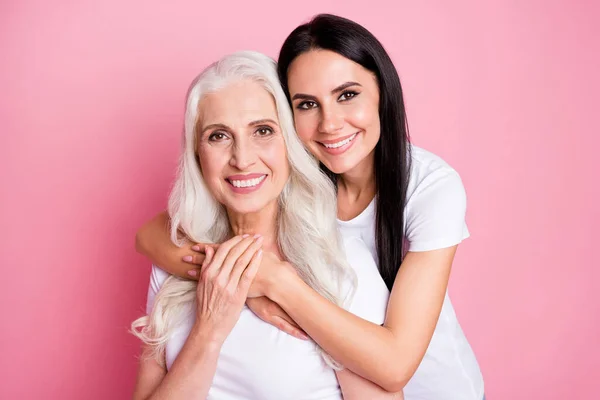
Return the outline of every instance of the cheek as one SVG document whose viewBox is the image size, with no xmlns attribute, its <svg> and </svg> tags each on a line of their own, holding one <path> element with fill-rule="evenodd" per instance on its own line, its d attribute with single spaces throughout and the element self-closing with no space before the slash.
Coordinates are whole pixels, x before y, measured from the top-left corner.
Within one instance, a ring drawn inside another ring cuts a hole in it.
<svg viewBox="0 0 600 400">
<path fill-rule="evenodd" d="M 303 143 L 308 144 L 311 140 L 317 130 L 318 121 L 316 119 L 315 115 L 311 115 L 307 113 L 294 113 L 294 120 L 296 131 L 298 135 Z"/>
<path fill-rule="evenodd" d="M 370 129 L 379 128 L 379 112 L 378 108 L 372 104 L 358 104 L 358 103 L 353 107 L 348 110 L 349 112 L 347 115 L 347 121 L 351 121 L 352 124 L 358 127 L 365 129 L 369 128 Z"/>
<path fill-rule="evenodd" d="M 263 159 L 268 166 L 272 173 L 277 179 L 279 181 L 286 181 L 289 175 L 289 166 L 287 158 L 287 153 L 285 145 L 283 141 L 274 144 L 274 145 L 264 149 L 263 155 Z"/>
<path fill-rule="evenodd" d="M 200 163 L 200 167 L 204 180 L 209 187 L 213 188 L 215 183 L 221 180 L 221 176 L 223 169 L 223 157 L 220 156 L 211 151 L 204 151 L 200 150 L 198 154 L 199 154 Z"/>
</svg>

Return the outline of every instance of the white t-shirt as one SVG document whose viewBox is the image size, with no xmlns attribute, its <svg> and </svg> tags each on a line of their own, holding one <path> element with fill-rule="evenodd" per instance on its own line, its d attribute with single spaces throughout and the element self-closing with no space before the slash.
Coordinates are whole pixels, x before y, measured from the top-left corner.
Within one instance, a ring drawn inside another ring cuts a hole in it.
<svg viewBox="0 0 600 400">
<path fill-rule="evenodd" d="M 238 321 L 222 346 L 212 384 L 207 399 L 214 400 L 342 400 L 342 395 L 334 371 L 325 364 L 320 355 L 314 342 L 299 340 L 262 321 L 245 306 Z M 349 310 L 362 318 L 377 324 L 383 324 L 389 294 L 370 251 L 362 240 L 354 237 L 343 239 L 347 256 L 356 271 L 359 281 Z M 182 324 L 176 328 L 166 346 L 166 365 L 169 370 L 181 350 L 195 321 L 195 315 L 190 304 L 188 315 Z M 150 281 L 147 305 L 147 313 L 151 312 L 156 294 L 170 274 L 153 265 Z"/>
<path fill-rule="evenodd" d="M 408 245 L 408 251 L 419 252 L 449 247 L 457 244 L 470 236 L 465 222 L 466 196 L 462 182 L 457 172 L 437 156 L 420 148 L 412 146 L 412 163 L 405 210 L 405 241 Z M 449 297 L 446 293 L 441 313 L 432 339 L 425 355 L 415 374 L 404 389 L 405 400 L 482 400 L 484 393 L 483 379 L 474 354 L 459 324 Z M 377 260 L 375 237 L 375 201 L 372 201 L 362 213 L 350 221 L 338 221 L 342 236 L 346 239 L 353 237 L 361 238 L 367 245 L 373 257 Z M 384 291 L 374 287 L 370 291 L 372 295 L 380 295 L 376 290 Z M 390 296 L 386 287 L 385 292 Z"/>
<path fill-rule="evenodd" d="M 333 370 L 324 364 L 313 342 L 296 339 L 259 319 L 245 306 L 239 320 L 222 347 L 213 383 L 208 396 L 208 400 L 271 400 L 300 399 L 341 400 L 341 393 Z M 405 233 L 409 251 L 426 251 L 456 245 L 469 236 L 465 222 L 466 196 L 459 175 L 439 157 L 413 146 L 412 153 L 412 167 L 405 211 Z M 483 396 L 483 379 L 475 357 L 460 327 L 447 293 L 440 316 L 430 344 L 422 362 L 404 390 L 405 400 L 481 400 Z M 357 273 L 358 283 L 350 309 L 355 314 L 376 324 L 384 323 L 389 292 L 377 269 L 375 237 L 375 202 L 373 201 L 360 215 L 349 221 L 338 221 L 345 248 L 347 260 Z M 194 322 L 194 315 L 191 311 L 190 316 L 175 332 L 166 347 L 167 368 L 170 368 L 186 339 Z M 155 295 L 169 275 L 153 265 L 148 298 L 147 312 L 151 311 Z"/>
</svg>

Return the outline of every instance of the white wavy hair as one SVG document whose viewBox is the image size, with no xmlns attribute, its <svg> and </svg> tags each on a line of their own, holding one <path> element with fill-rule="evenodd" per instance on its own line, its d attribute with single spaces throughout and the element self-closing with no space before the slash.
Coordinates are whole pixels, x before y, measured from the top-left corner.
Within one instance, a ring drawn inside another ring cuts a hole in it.
<svg viewBox="0 0 600 400">
<path fill-rule="evenodd" d="M 322 173 L 316 160 L 305 148 L 295 132 L 292 112 L 278 80 L 275 60 L 256 52 L 244 51 L 229 55 L 210 65 L 193 81 L 187 95 L 183 147 L 176 181 L 170 195 L 168 209 L 171 221 L 171 240 L 180 246 L 185 240 L 180 236 L 181 231 L 193 242 L 218 243 L 225 241 L 232 235 L 225 207 L 217 202 L 206 186 L 196 155 L 196 128 L 198 124 L 198 105 L 204 95 L 216 92 L 239 80 L 251 80 L 258 83 L 273 96 L 277 108 L 279 123 L 286 144 L 290 175 L 279 198 L 278 233 L 278 243 L 282 255 L 295 268 L 302 279 L 325 298 L 344 308 L 351 301 L 356 285 L 356 276 L 346 261 L 337 231 L 335 190 L 331 180 Z M 172 331 L 195 307 L 197 282 L 171 276 L 164 283 L 155 298 L 153 309 L 149 315 L 138 319 L 132 323 L 132 332 L 152 349 L 150 355 L 163 365 L 165 347 Z M 326 363 L 336 369 L 342 368 L 332 358 L 320 349 Z M 351 282 L 350 291 L 345 295 L 342 283 L 347 279 Z"/>
</svg>

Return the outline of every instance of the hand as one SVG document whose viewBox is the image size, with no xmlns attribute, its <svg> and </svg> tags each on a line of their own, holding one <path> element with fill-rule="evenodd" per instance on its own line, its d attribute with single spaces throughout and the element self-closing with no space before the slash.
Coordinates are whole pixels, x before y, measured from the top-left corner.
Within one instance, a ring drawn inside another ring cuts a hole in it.
<svg viewBox="0 0 600 400">
<path fill-rule="evenodd" d="M 190 279 L 196 280 L 200 277 L 201 267 L 205 258 L 207 248 L 218 249 L 219 244 L 207 243 L 193 243 L 182 247 L 186 254 L 180 259 L 185 263 L 190 264 L 191 269 L 188 270 L 187 273 Z"/>
<path fill-rule="evenodd" d="M 289 273 L 297 274 L 295 269 L 288 262 L 282 261 L 273 253 L 269 252 L 264 252 L 262 259 L 261 266 L 249 291 L 248 297 L 251 298 L 267 296 L 269 287 L 275 284 L 283 283 L 282 274 Z"/>
<path fill-rule="evenodd" d="M 262 257 L 262 237 L 256 238 L 251 237 L 245 238 L 237 236 L 224 243 L 215 251 L 210 246 L 206 250 L 206 256 L 203 263 L 197 290 L 197 307 L 196 314 L 198 326 L 210 330 L 217 341 L 224 341 L 236 324 L 247 297 L 248 291 L 259 269 Z"/>
<path fill-rule="evenodd" d="M 308 336 L 282 308 L 276 303 L 266 297 L 247 298 L 246 302 L 247 306 L 260 318 L 264 321 L 274 326 L 284 332 L 290 335 L 303 340 L 310 340 Z"/>
</svg>

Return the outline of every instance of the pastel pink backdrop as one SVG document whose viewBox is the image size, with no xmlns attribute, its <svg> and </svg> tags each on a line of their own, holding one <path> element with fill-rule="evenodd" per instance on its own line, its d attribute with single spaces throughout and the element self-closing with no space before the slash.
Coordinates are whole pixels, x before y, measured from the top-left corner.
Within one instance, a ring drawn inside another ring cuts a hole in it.
<svg viewBox="0 0 600 400">
<path fill-rule="evenodd" d="M 590 1 L 404 1 L 400 2 L 288 1 L 228 2 L 107 0 L 103 2 L 27 1 L 0 3 L 0 67 L 1 253 L 0 399 L 127 399 L 134 385 L 138 342 L 126 332 L 131 321 L 142 314 L 149 270 L 148 261 L 134 252 L 134 232 L 143 222 L 164 207 L 179 151 L 184 96 L 188 83 L 207 63 L 233 50 L 254 49 L 275 57 L 284 38 L 297 25 L 318 12 L 340 13 L 365 25 L 385 44 L 400 72 L 407 100 L 410 126 L 415 143 L 441 155 L 461 173 L 468 193 L 468 223 L 473 236 L 460 247 L 449 288 L 460 320 L 482 366 L 488 399 L 595 399 L 600 355 L 599 265 L 592 248 L 598 241 L 599 206 L 597 150 L 600 144 L 597 115 L 600 67 L 597 20 L 599 7 Z"/>
</svg>

